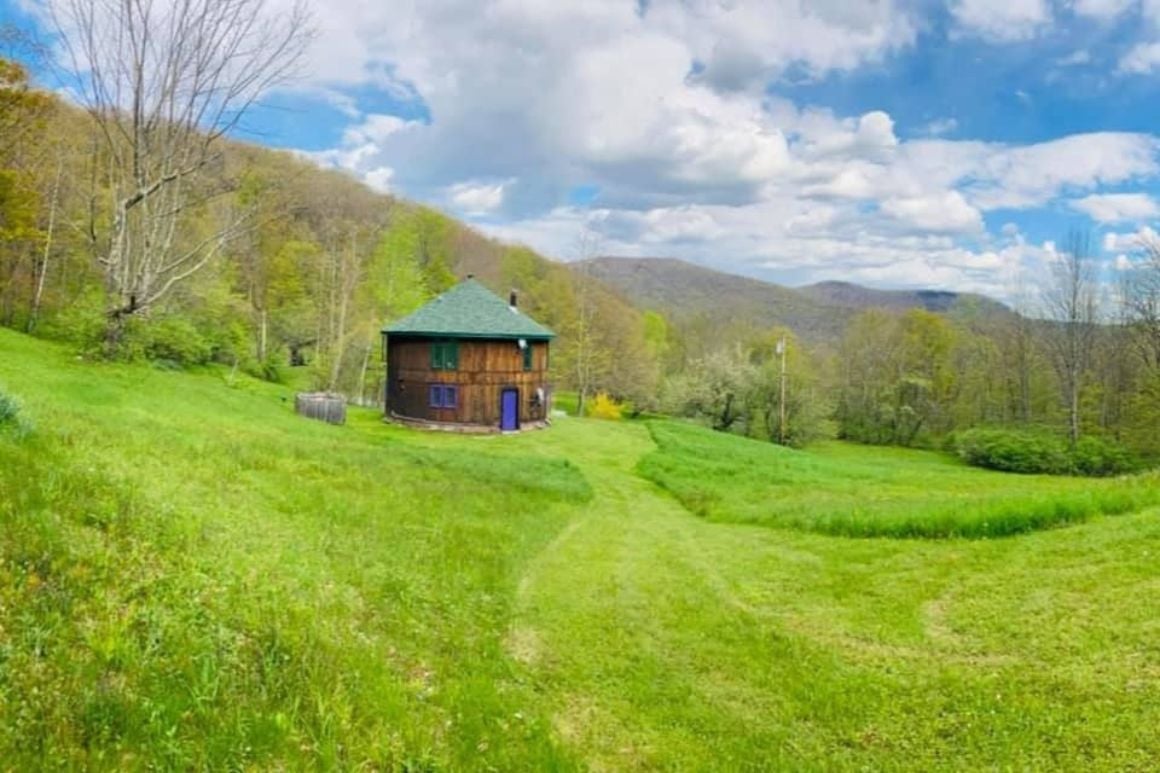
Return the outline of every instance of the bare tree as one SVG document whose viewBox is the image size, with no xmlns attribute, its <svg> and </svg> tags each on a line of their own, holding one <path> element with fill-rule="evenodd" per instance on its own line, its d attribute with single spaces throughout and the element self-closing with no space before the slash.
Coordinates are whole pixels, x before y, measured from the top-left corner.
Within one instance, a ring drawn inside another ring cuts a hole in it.
<svg viewBox="0 0 1160 773">
<path fill-rule="evenodd" d="M 1084 379 L 1090 367 L 1096 338 L 1099 315 L 1099 298 L 1098 275 L 1092 257 L 1090 232 L 1072 231 L 1068 235 L 1043 292 L 1044 311 L 1052 324 L 1046 328 L 1046 347 L 1060 382 L 1061 394 L 1068 416 L 1069 439 L 1073 448 L 1080 436 L 1080 397 Z"/>
<path fill-rule="evenodd" d="M 125 318 L 146 312 L 175 287 L 205 266 L 246 225 L 245 211 L 221 212 L 211 228 L 190 228 L 191 215 L 224 190 L 206 172 L 220 160 L 220 142 L 267 91 L 288 79 L 310 40 L 306 8 L 298 3 L 287 13 L 274 15 L 266 0 L 57 0 L 51 10 L 71 65 L 78 93 L 98 128 L 107 159 L 111 222 L 96 251 L 106 285 L 109 348 L 116 348 Z"/>
<path fill-rule="evenodd" d="M 608 369 L 607 352 L 603 347 L 596 329 L 598 308 L 595 293 L 594 281 L 590 275 L 591 260 L 597 256 L 600 242 L 599 236 L 586 227 L 578 237 L 575 249 L 578 260 L 573 266 L 575 287 L 576 315 L 569 331 L 572 345 L 571 374 L 577 389 L 577 415 L 583 416 L 586 402 L 600 377 Z"/>
<path fill-rule="evenodd" d="M 1142 259 L 1127 273 L 1121 292 L 1125 310 L 1126 324 L 1132 332 L 1138 352 L 1145 365 L 1152 370 L 1160 370 L 1160 241 L 1153 239 L 1144 242 Z"/>
</svg>

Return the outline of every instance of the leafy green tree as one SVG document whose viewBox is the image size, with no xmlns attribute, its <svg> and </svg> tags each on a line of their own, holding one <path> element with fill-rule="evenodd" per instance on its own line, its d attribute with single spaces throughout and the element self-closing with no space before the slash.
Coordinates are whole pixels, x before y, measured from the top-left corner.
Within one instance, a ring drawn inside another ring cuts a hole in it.
<svg viewBox="0 0 1160 773">
<path fill-rule="evenodd" d="M 957 392 L 957 375 L 953 366 L 955 332 L 944 318 L 924 310 L 912 310 L 900 316 L 873 310 L 859 315 L 850 324 L 840 352 L 843 369 L 837 414 L 841 436 L 864 442 L 911 445 L 924 433 L 941 433 L 953 428 L 953 405 Z"/>
</svg>

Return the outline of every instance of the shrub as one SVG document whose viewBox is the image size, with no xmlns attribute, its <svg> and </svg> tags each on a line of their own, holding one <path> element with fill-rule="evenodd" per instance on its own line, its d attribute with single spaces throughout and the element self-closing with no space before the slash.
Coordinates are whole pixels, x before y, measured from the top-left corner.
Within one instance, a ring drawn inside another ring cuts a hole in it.
<svg viewBox="0 0 1160 773">
<path fill-rule="evenodd" d="M 144 353 L 150 360 L 167 361 L 181 365 L 199 365 L 208 363 L 213 355 L 213 346 L 189 320 L 178 316 L 168 316 L 149 321 L 147 325 L 141 326 Z"/>
<path fill-rule="evenodd" d="M 72 303 L 66 305 L 58 311 L 47 315 L 37 329 L 37 334 L 47 338 L 68 342 L 76 346 L 80 353 L 85 356 L 98 356 L 104 344 L 106 327 L 106 317 L 103 310 L 103 299 L 100 293 L 87 293 Z"/>
<path fill-rule="evenodd" d="M 1074 450 L 1069 450 L 1064 440 L 1047 432 L 1028 430 L 974 429 L 957 434 L 954 439 L 954 449 L 963 460 L 974 466 L 1015 473 L 1096 476 L 1106 476 L 1126 473 L 1139 469 L 1139 463 L 1125 448 L 1111 441 L 1094 437 L 1081 438 Z"/>
<path fill-rule="evenodd" d="M 1139 469 L 1140 464 L 1127 449 L 1109 440 L 1090 436 L 1079 439 L 1072 456 L 1075 471 L 1080 475 L 1093 476 L 1109 476 L 1132 472 Z"/>
<path fill-rule="evenodd" d="M 588 407 L 587 412 L 588 416 L 595 418 L 611 420 L 618 420 L 622 419 L 624 409 L 624 405 L 616 401 L 606 393 L 600 392 L 594 398 Z"/>
<path fill-rule="evenodd" d="M 0 435 L 9 435 L 20 439 L 25 437 L 33 431 L 33 425 L 27 415 L 22 414 L 19 401 L 14 397 L 0 390 Z"/>
<path fill-rule="evenodd" d="M 991 429 L 972 429 L 958 434 L 955 441 L 957 454 L 967 463 L 974 466 L 1009 472 L 1029 474 L 1068 474 L 1072 467 L 1065 445 L 1062 440 L 1050 434 L 1030 431 Z"/>
<path fill-rule="evenodd" d="M 0 426 L 12 424 L 16 422 L 19 416 L 19 404 L 15 398 L 1 391 L 0 392 Z"/>
</svg>

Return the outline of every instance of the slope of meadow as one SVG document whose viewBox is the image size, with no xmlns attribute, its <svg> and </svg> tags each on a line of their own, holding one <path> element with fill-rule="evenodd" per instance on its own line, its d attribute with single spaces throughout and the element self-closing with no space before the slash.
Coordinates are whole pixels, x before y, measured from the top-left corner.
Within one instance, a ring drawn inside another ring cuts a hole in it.
<svg viewBox="0 0 1160 773">
<path fill-rule="evenodd" d="M 1081 521 L 1100 515 L 1116 515 L 1160 504 L 1160 476 L 1156 473 L 1097 480 L 1054 476 L 1018 476 L 970 468 L 951 456 L 891 447 L 868 448 L 839 443 L 819 444 L 806 453 L 762 442 L 744 440 L 678 422 L 651 422 L 649 427 L 658 449 L 643 458 L 638 469 L 645 476 L 670 491 L 692 511 L 716 521 L 799 528 L 829 534 L 860 537 L 1001 537 Z"/>
<path fill-rule="evenodd" d="M 956 467 L 936 456 L 834 445 L 801 456 L 804 473 L 788 488 L 754 469 L 767 447 L 678 425 L 562 420 L 549 431 L 510 437 L 466 437 L 419 433 L 383 425 L 372 411 L 353 411 L 348 427 L 334 428 L 296 418 L 286 389 L 213 372 L 187 373 L 81 362 L 65 350 L 0 330 L 0 390 L 20 398 L 29 427 L 0 429 L 0 768 L 62 767 L 523 769 L 620 768 L 1148 768 L 1160 754 L 1160 614 L 1160 519 L 1155 508 L 997 539 L 856 539 L 819 533 L 806 522 L 765 529 L 759 503 L 787 489 L 800 514 L 896 479 L 894 511 L 938 513 L 937 501 L 984 489 L 1017 497 L 1082 496 L 1089 483 L 1037 481 Z M 639 473 L 659 479 L 681 499 L 689 454 L 701 454 L 706 519 Z M 738 472 L 725 487 L 726 457 Z"/>
</svg>

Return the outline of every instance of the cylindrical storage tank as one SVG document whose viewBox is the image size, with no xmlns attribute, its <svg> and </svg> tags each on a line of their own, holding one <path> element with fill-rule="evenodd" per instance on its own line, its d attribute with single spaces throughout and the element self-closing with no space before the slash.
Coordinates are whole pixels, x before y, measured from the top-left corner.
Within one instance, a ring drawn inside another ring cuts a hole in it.
<svg viewBox="0 0 1160 773">
<path fill-rule="evenodd" d="M 295 407 L 296 411 L 299 415 L 337 425 L 345 424 L 346 414 L 346 406 L 344 398 L 340 395 L 331 393 L 321 392 L 319 393 L 300 393 L 296 394 Z"/>
</svg>

